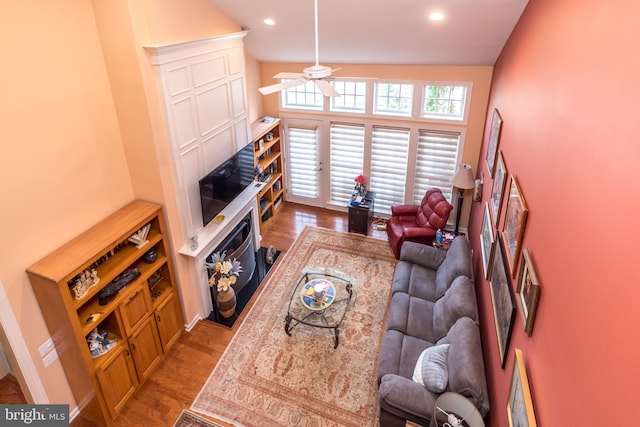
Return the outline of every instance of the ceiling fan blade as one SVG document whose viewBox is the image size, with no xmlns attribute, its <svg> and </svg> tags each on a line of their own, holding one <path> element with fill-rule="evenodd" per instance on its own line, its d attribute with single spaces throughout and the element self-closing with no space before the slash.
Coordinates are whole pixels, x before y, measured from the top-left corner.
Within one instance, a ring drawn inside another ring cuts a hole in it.
<svg viewBox="0 0 640 427">
<path fill-rule="evenodd" d="M 307 79 L 300 77 L 296 78 L 298 79 L 283 82 L 272 85 L 266 86 L 258 89 L 263 95 L 267 95 L 273 93 L 285 90 L 289 88 L 304 84 L 307 82 Z"/>
<path fill-rule="evenodd" d="M 331 84 L 331 83 L 325 80 L 315 80 L 315 82 L 323 94 L 325 96 L 330 97 L 334 97 L 341 96 L 341 95 Z"/>
<path fill-rule="evenodd" d="M 281 72 L 273 76 L 273 78 L 280 79 L 297 79 L 303 76 L 303 73 L 283 72 Z"/>
</svg>

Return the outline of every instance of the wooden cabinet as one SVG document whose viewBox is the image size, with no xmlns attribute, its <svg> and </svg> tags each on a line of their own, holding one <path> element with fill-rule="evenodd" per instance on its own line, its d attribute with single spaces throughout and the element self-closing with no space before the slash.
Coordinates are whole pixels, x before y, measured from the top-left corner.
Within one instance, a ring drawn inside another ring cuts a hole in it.
<svg viewBox="0 0 640 427">
<path fill-rule="evenodd" d="M 348 203 L 348 231 L 368 235 L 372 220 L 374 209 L 374 205 L 376 194 L 375 192 L 368 191 L 359 204 L 352 200 Z"/>
<path fill-rule="evenodd" d="M 253 123 L 251 127 L 255 159 L 260 172 L 257 177 L 258 181 L 265 182 L 265 185 L 257 196 L 260 213 L 260 223 L 261 225 L 276 215 L 283 206 L 285 201 L 285 193 L 283 159 L 283 142 L 281 136 L 281 128 L 279 118 L 270 123 L 262 120 Z"/>
<path fill-rule="evenodd" d="M 134 392 L 146 379 L 183 332 L 183 320 L 175 287 L 176 283 L 162 210 L 159 205 L 135 200 L 27 269 L 28 276 L 60 358 L 75 399 L 84 416 L 101 424 L 110 424 Z M 144 230 L 148 231 L 142 242 L 132 242 L 130 238 Z M 108 298 L 105 289 L 112 289 L 115 282 L 124 285 Z M 130 276 L 123 281 L 122 276 Z"/>
</svg>

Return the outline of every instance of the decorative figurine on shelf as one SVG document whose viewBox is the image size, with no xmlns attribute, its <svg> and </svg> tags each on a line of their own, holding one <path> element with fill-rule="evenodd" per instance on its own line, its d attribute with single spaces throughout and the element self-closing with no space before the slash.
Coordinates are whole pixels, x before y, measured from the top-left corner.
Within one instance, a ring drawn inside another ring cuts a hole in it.
<svg viewBox="0 0 640 427">
<path fill-rule="evenodd" d="M 354 181 L 355 181 L 355 189 L 358 194 L 363 197 L 366 195 L 367 191 L 367 178 L 363 175 L 361 174 L 356 177 Z"/>
<path fill-rule="evenodd" d="M 205 262 L 205 266 L 209 272 L 209 285 L 212 289 L 216 285 L 217 293 L 216 303 L 220 314 L 225 318 L 229 318 L 234 314 L 236 305 L 236 297 L 235 292 L 232 287 L 236 282 L 239 275 L 242 271 L 241 263 L 236 259 L 225 260 L 226 252 L 215 252 L 211 257 L 211 262 Z"/>
<path fill-rule="evenodd" d="M 78 300 L 84 297 L 88 292 L 90 288 L 98 283 L 100 279 L 99 279 L 96 268 L 90 268 L 85 270 L 77 276 L 71 289 L 73 298 Z"/>
</svg>

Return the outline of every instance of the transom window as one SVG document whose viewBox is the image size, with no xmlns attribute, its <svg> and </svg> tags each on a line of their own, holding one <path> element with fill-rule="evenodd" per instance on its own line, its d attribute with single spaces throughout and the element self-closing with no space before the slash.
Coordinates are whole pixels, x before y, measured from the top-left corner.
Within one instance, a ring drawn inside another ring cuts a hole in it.
<svg viewBox="0 0 640 427">
<path fill-rule="evenodd" d="M 466 90 L 466 86 L 432 85 L 424 85 L 424 100 L 422 112 L 422 117 L 448 118 L 463 119 L 465 110 Z"/>
<path fill-rule="evenodd" d="M 338 97 L 331 97 L 331 111 L 355 113 L 364 113 L 366 106 L 366 91 L 367 87 L 365 82 L 345 81 L 334 81 L 332 84 L 337 91 L 342 95 Z"/>
<path fill-rule="evenodd" d="M 406 116 L 411 116 L 413 101 L 413 85 L 409 84 L 393 83 L 377 83 L 375 86 L 375 100 L 374 113 L 381 114 L 386 114 Z"/>
<path fill-rule="evenodd" d="M 309 81 L 305 84 L 286 89 L 282 93 L 282 106 L 286 108 L 321 110 L 323 109 L 323 95 L 314 82 Z M 282 80 L 283 82 L 290 80 Z"/>
</svg>

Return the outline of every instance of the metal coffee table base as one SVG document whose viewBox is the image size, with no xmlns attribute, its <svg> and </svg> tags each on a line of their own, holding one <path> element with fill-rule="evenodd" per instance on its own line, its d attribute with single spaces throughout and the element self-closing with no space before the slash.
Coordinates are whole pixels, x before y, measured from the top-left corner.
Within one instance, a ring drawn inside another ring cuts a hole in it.
<svg viewBox="0 0 640 427">
<path fill-rule="evenodd" d="M 342 291 L 343 297 L 332 301 L 330 306 L 319 310 L 292 310 L 292 304 L 299 304 L 299 295 L 301 287 L 307 282 L 313 274 L 307 274 L 303 277 L 295 288 L 292 296 L 288 312 L 285 318 L 285 331 L 289 337 L 292 335 L 292 331 L 299 325 L 305 325 L 309 327 L 333 330 L 334 340 L 334 349 L 338 348 L 340 331 L 339 330 L 346 313 L 354 292 L 353 285 L 350 281 L 337 276 L 324 273 L 323 276 L 344 282 L 344 290 L 347 292 Z M 327 310 L 333 309 L 340 304 L 341 313 L 339 316 L 339 320 L 331 322 L 328 320 L 326 314 Z"/>
</svg>

